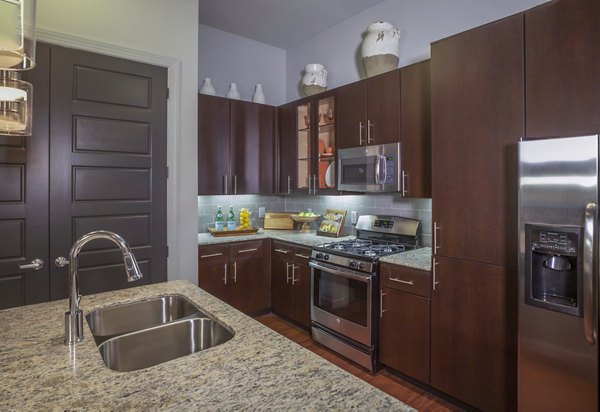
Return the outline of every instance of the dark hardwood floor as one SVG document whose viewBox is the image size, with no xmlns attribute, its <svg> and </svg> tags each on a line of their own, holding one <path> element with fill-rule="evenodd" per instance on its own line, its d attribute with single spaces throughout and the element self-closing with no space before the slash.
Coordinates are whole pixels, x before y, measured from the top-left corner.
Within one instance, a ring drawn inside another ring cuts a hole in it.
<svg viewBox="0 0 600 412">
<path fill-rule="evenodd" d="M 433 411 L 437 412 L 448 411 L 462 411 L 464 410 L 435 395 L 430 393 L 391 373 L 384 369 L 372 374 L 330 350 L 313 341 L 309 332 L 273 314 L 267 314 L 254 318 L 261 323 L 320 356 L 350 373 L 420 411 Z"/>
</svg>

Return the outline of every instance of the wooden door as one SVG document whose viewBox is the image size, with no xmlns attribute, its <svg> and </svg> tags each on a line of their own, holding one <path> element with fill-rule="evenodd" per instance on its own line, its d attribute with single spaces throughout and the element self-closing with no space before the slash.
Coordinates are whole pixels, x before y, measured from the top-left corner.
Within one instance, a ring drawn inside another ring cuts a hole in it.
<svg viewBox="0 0 600 412">
<path fill-rule="evenodd" d="M 232 179 L 231 188 L 233 194 L 273 194 L 274 180 L 274 107 L 248 102 L 232 100 L 230 104 L 230 162 Z"/>
<path fill-rule="evenodd" d="M 431 119 L 430 84 L 430 60 L 401 68 L 400 106 L 401 112 L 400 132 L 403 186 L 402 191 L 403 197 L 412 198 L 431 198 Z"/>
<path fill-rule="evenodd" d="M 365 79 L 357 82 L 342 86 L 336 89 L 337 93 L 337 123 L 336 123 L 338 143 L 338 148 L 343 149 L 365 145 L 367 140 L 366 128 L 367 122 L 366 116 L 367 110 L 366 83 Z"/>
<path fill-rule="evenodd" d="M 47 301 L 49 297 L 49 286 L 48 211 L 49 123 L 48 119 L 50 50 L 48 45 L 38 42 L 36 53 L 36 68 L 23 73 L 23 79 L 34 85 L 32 137 L 12 137 L 0 135 L 0 310 L 13 307 Z M 40 270 L 20 269 L 21 265 L 29 264 L 33 259 L 41 259 L 45 264 Z"/>
<path fill-rule="evenodd" d="M 81 294 L 89 294 L 167 280 L 166 213 L 166 183 L 167 179 L 166 156 L 167 137 L 166 132 L 167 70 L 163 68 L 87 52 L 52 46 L 51 50 L 50 143 L 50 259 L 68 255 L 71 245 L 84 234 L 99 229 L 114 231 L 122 236 L 130 244 L 144 275 L 140 281 L 130 283 L 126 281 L 121 252 L 109 241 L 96 241 L 86 246 L 80 256 L 79 277 Z M 53 266 L 51 270 L 51 298 L 56 299 L 68 297 L 67 267 L 59 268 Z"/>
<path fill-rule="evenodd" d="M 278 141 L 278 194 L 289 194 L 293 193 L 297 178 L 296 173 L 296 148 L 295 144 L 296 136 L 296 106 L 294 102 L 278 107 L 278 128 L 279 132 Z"/>
<path fill-rule="evenodd" d="M 230 100 L 220 97 L 198 94 L 198 195 L 210 195 L 231 194 L 231 182 L 229 158 L 230 154 Z"/>
<path fill-rule="evenodd" d="M 526 115 L 526 134 L 527 138 L 552 137 L 564 137 L 598 133 L 600 129 L 600 75 L 600 50 L 598 43 L 600 36 L 600 3 L 596 0 L 562 0 L 550 2 L 525 13 Z"/>
<path fill-rule="evenodd" d="M 294 305 L 293 312 L 293 319 L 306 328 L 310 328 L 311 285 L 311 271 L 309 265 L 302 263 L 294 263 L 293 301 Z"/>
<path fill-rule="evenodd" d="M 272 259 L 271 282 L 271 306 L 274 311 L 292 319 L 294 315 L 293 300 L 293 290 L 291 284 L 291 262 L 274 256 Z"/>
<path fill-rule="evenodd" d="M 436 233 L 437 255 L 460 258 L 500 265 L 516 266 L 517 248 L 517 140 L 524 132 L 523 89 L 523 15 L 516 15 L 440 41 L 432 44 L 431 72 L 432 96 L 432 175 L 433 220 L 439 229 Z"/>
<path fill-rule="evenodd" d="M 262 256 L 255 256 L 250 258 L 240 259 L 231 262 L 230 274 L 231 284 L 231 304 L 239 310 L 247 314 L 254 313 L 269 308 L 269 296 L 268 269 L 264 267 L 264 260 Z"/>
<path fill-rule="evenodd" d="M 432 293 L 431 312 L 431 386 L 459 399 L 479 409 L 489 411 L 515 410 L 517 369 L 516 356 L 516 271 L 505 267 L 447 258 L 435 258 L 435 289 Z"/>
<path fill-rule="evenodd" d="M 399 70 L 395 70 L 376 76 L 367 79 L 366 95 L 367 105 L 367 126 L 366 133 L 368 145 L 375 145 L 391 143 L 396 143 L 400 141 L 400 79 Z"/>
<path fill-rule="evenodd" d="M 200 267 L 198 276 L 199 280 L 199 287 L 203 289 L 212 295 L 220 299 L 229 304 L 233 304 L 231 296 L 231 280 L 229 274 L 230 267 L 228 262 L 212 262 L 208 263 L 205 263 Z"/>
<path fill-rule="evenodd" d="M 381 287 L 382 297 L 383 313 L 379 323 L 379 361 L 384 364 L 400 372 L 425 383 L 429 384 L 430 352 L 430 300 L 423 297 Z"/>
</svg>

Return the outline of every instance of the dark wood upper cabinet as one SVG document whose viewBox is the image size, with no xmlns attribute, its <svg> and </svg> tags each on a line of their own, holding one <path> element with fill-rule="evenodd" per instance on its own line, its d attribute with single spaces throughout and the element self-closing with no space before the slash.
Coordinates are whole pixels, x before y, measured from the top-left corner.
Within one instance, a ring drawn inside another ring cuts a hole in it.
<svg viewBox="0 0 600 412">
<path fill-rule="evenodd" d="M 226 175 L 230 174 L 229 160 L 230 152 L 230 111 L 229 100 L 220 97 L 198 94 L 198 194 L 208 195 L 225 194 L 228 187 L 228 181 L 226 187 Z"/>
<path fill-rule="evenodd" d="M 295 164 L 296 154 L 297 148 L 295 144 L 296 136 L 296 103 L 288 103 L 278 108 L 278 154 L 278 194 L 291 194 L 297 178 L 297 174 Z"/>
<path fill-rule="evenodd" d="M 600 132 L 600 47 L 598 46 L 600 37 L 600 3 L 596 0 L 560 0 L 544 4 L 525 13 L 526 137 L 530 138 L 549 137 L 566 137 Z"/>
<path fill-rule="evenodd" d="M 400 133 L 402 160 L 403 197 L 411 198 L 431 198 L 431 110 L 430 87 L 430 60 L 403 67 L 400 71 L 401 80 L 400 95 L 401 101 L 400 105 L 401 111 Z"/>
<path fill-rule="evenodd" d="M 434 253 L 439 256 L 447 256 L 500 265 L 516 266 L 517 246 L 517 140 L 524 133 L 523 48 L 523 15 L 521 14 L 483 26 L 432 44 L 431 72 L 432 120 L 432 208 L 434 225 Z"/>
<path fill-rule="evenodd" d="M 395 70 L 350 84 L 336 89 L 338 98 L 338 120 L 337 125 L 339 133 L 338 148 L 346 148 L 364 145 L 372 145 L 398 142 L 400 138 L 400 81 L 399 70 Z"/>
<path fill-rule="evenodd" d="M 274 163 L 275 119 L 275 108 L 271 106 L 199 94 L 198 139 L 198 194 L 203 195 L 228 194 L 273 194 L 275 170 Z"/>
</svg>

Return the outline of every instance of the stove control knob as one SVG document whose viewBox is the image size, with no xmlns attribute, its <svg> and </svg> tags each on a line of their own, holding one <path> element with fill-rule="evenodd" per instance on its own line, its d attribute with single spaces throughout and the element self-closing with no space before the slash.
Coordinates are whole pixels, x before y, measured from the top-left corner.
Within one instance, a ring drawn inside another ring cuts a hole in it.
<svg viewBox="0 0 600 412">
<path fill-rule="evenodd" d="M 327 261 L 328 259 L 329 261 L 329 254 L 324 254 L 323 259 Z"/>
<path fill-rule="evenodd" d="M 316 254 L 316 258 L 318 259 L 322 259 L 323 257 L 323 253 L 319 252 Z"/>
<path fill-rule="evenodd" d="M 365 265 L 364 262 L 360 262 L 358 265 L 359 270 L 360 269 L 364 269 Z"/>
<path fill-rule="evenodd" d="M 350 261 L 349 263 L 349 267 L 352 268 L 358 267 L 357 266 L 357 262 L 355 261 Z"/>
</svg>

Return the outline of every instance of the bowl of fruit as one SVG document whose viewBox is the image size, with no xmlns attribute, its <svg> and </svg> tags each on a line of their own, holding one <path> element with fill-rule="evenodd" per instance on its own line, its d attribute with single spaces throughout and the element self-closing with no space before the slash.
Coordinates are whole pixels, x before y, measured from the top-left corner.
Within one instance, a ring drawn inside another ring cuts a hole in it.
<svg viewBox="0 0 600 412">
<path fill-rule="evenodd" d="M 321 216 L 320 214 L 315 214 L 315 213 L 311 211 L 309 212 L 301 212 L 295 215 L 291 215 L 291 217 L 294 221 L 303 223 L 302 227 L 302 231 L 307 232 L 311 232 L 310 223 L 315 221 L 319 219 Z"/>
</svg>

